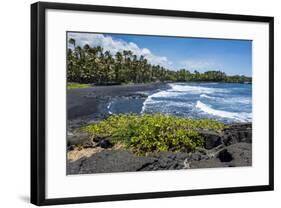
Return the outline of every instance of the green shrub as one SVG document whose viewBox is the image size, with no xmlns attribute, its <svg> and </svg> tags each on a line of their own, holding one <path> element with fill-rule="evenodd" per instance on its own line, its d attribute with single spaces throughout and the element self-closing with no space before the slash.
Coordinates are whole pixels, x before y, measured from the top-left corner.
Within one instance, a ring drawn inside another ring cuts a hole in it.
<svg viewBox="0 0 281 208">
<path fill-rule="evenodd" d="M 111 137 L 113 142 L 120 142 L 136 153 L 142 155 L 149 152 L 170 151 L 194 151 L 197 147 L 201 147 L 205 144 L 203 138 L 198 134 L 198 130 L 207 129 L 215 131 L 220 131 L 225 127 L 223 123 L 214 120 L 206 119 L 199 119 L 199 120 L 183 118 L 169 115 L 164 115 L 156 113 L 157 114 L 146 114 L 142 115 L 128 114 L 123 114 L 113 115 L 102 121 L 96 124 L 91 124 L 81 129 L 86 131 L 94 137 Z"/>
</svg>

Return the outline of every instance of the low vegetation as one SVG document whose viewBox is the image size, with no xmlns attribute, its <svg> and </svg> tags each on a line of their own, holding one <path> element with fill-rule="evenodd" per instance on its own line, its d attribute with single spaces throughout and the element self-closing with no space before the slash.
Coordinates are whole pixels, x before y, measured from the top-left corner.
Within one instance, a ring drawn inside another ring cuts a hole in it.
<svg viewBox="0 0 281 208">
<path fill-rule="evenodd" d="M 84 88 L 88 88 L 92 86 L 89 84 L 85 84 L 77 83 L 69 82 L 71 83 L 67 83 L 67 89 L 71 89 Z"/>
<path fill-rule="evenodd" d="M 156 113 L 157 114 L 146 114 L 142 115 L 130 114 L 123 114 L 113 115 L 98 123 L 89 125 L 82 128 L 82 131 L 86 131 L 94 138 L 110 138 L 113 143 L 122 143 L 127 148 L 139 155 L 144 155 L 151 152 L 170 151 L 178 152 L 179 151 L 192 151 L 199 147 L 203 147 L 204 143 L 203 137 L 198 132 L 198 130 L 205 129 L 216 131 L 220 131 L 225 127 L 224 124 L 214 120 L 204 119 L 197 120 L 184 118 Z"/>
<path fill-rule="evenodd" d="M 81 46 L 77 46 L 75 39 L 70 38 L 69 42 L 72 47 L 68 47 L 67 58 L 67 78 L 69 82 L 105 84 L 137 83 L 139 83 L 162 81 L 170 81 L 174 82 L 195 81 L 217 82 L 240 83 L 251 83 L 253 78 L 239 75 L 229 76 L 223 72 L 218 70 L 213 70 L 202 73 L 195 70 L 194 72 L 189 71 L 189 66 L 177 71 L 169 69 L 159 65 L 153 65 L 143 56 L 138 56 L 129 50 L 120 51 L 113 55 L 110 51 L 104 51 L 102 47 L 98 46 L 96 47 L 92 47 L 88 44 Z"/>
</svg>

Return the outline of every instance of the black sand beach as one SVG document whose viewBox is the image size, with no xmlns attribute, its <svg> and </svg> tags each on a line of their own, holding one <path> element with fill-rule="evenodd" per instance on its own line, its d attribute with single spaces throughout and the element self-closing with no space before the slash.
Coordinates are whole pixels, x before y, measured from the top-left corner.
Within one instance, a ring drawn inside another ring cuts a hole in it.
<svg viewBox="0 0 281 208">
<path fill-rule="evenodd" d="M 68 128 L 78 127 L 87 123 L 101 120 L 109 115 L 108 106 L 111 101 L 119 99 L 120 100 L 127 100 L 126 110 L 131 112 L 138 113 L 141 111 L 142 105 L 148 94 L 155 91 L 164 89 L 170 87 L 164 83 L 150 83 L 148 84 L 120 85 L 106 86 L 96 86 L 89 88 L 67 90 L 67 112 Z"/>
</svg>

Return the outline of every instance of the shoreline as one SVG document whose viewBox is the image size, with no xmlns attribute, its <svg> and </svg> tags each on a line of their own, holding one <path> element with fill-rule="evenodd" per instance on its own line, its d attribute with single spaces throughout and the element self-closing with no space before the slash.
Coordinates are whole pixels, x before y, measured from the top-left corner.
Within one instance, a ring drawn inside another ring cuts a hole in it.
<svg viewBox="0 0 281 208">
<path fill-rule="evenodd" d="M 109 106 L 112 102 L 126 99 L 130 99 L 129 102 L 134 102 L 134 105 L 129 105 L 132 107 L 137 106 L 139 109 L 130 109 L 134 112 L 141 111 L 143 103 L 150 93 L 156 92 L 158 90 L 170 89 L 168 83 L 157 82 L 156 83 L 125 85 L 99 86 L 95 86 L 90 88 L 74 89 L 67 91 L 67 113 L 68 129 L 70 130 L 92 122 L 97 122 L 109 116 Z"/>
<path fill-rule="evenodd" d="M 173 82 L 153 82 L 155 83 L 117 85 L 103 86 L 95 86 L 87 88 L 67 89 L 67 129 L 68 133 L 82 126 L 92 123 L 96 123 L 108 117 L 112 114 L 122 114 L 130 112 L 136 114 L 140 114 L 142 113 L 147 99 L 154 94 L 171 89 Z M 251 120 L 247 121 L 241 121 L 223 122 L 228 124 L 243 123 L 251 122 Z M 217 110 L 210 109 L 217 113 L 222 113 Z M 192 84 L 196 82 L 188 82 Z M 236 113 L 231 113 L 234 115 Z"/>
<path fill-rule="evenodd" d="M 93 122 L 97 122 L 107 117 L 111 114 L 118 113 L 125 113 L 130 112 L 138 114 L 142 112 L 145 101 L 150 95 L 156 92 L 169 89 L 171 88 L 170 84 L 174 82 L 154 82 L 156 83 L 136 84 L 117 85 L 103 86 L 95 86 L 87 88 L 80 88 L 67 90 L 67 117 L 68 125 L 70 129 L 84 125 Z M 113 105 L 115 109 L 114 112 L 110 112 Z M 191 84 L 195 82 L 189 82 Z"/>
</svg>

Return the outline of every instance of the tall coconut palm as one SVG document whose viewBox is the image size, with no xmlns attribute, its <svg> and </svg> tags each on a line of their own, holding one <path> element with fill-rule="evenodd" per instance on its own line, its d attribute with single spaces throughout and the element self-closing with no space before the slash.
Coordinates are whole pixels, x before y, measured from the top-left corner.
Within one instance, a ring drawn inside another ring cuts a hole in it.
<svg viewBox="0 0 281 208">
<path fill-rule="evenodd" d="M 123 57 L 121 53 L 122 52 L 117 52 L 115 55 L 115 64 L 116 62 L 115 69 L 115 82 L 118 82 L 116 83 L 120 82 L 120 75 L 121 69 L 123 62 Z"/>
<path fill-rule="evenodd" d="M 104 78 L 103 78 L 105 82 L 109 82 L 110 78 L 109 80 L 111 73 L 112 75 L 111 70 L 112 72 L 113 59 L 111 53 L 108 51 L 107 50 L 104 54 L 105 63 L 104 74 Z"/>
<path fill-rule="evenodd" d="M 68 42 L 73 45 L 74 49 L 76 47 L 76 43 L 75 39 L 71 38 L 70 38 Z"/>
</svg>

